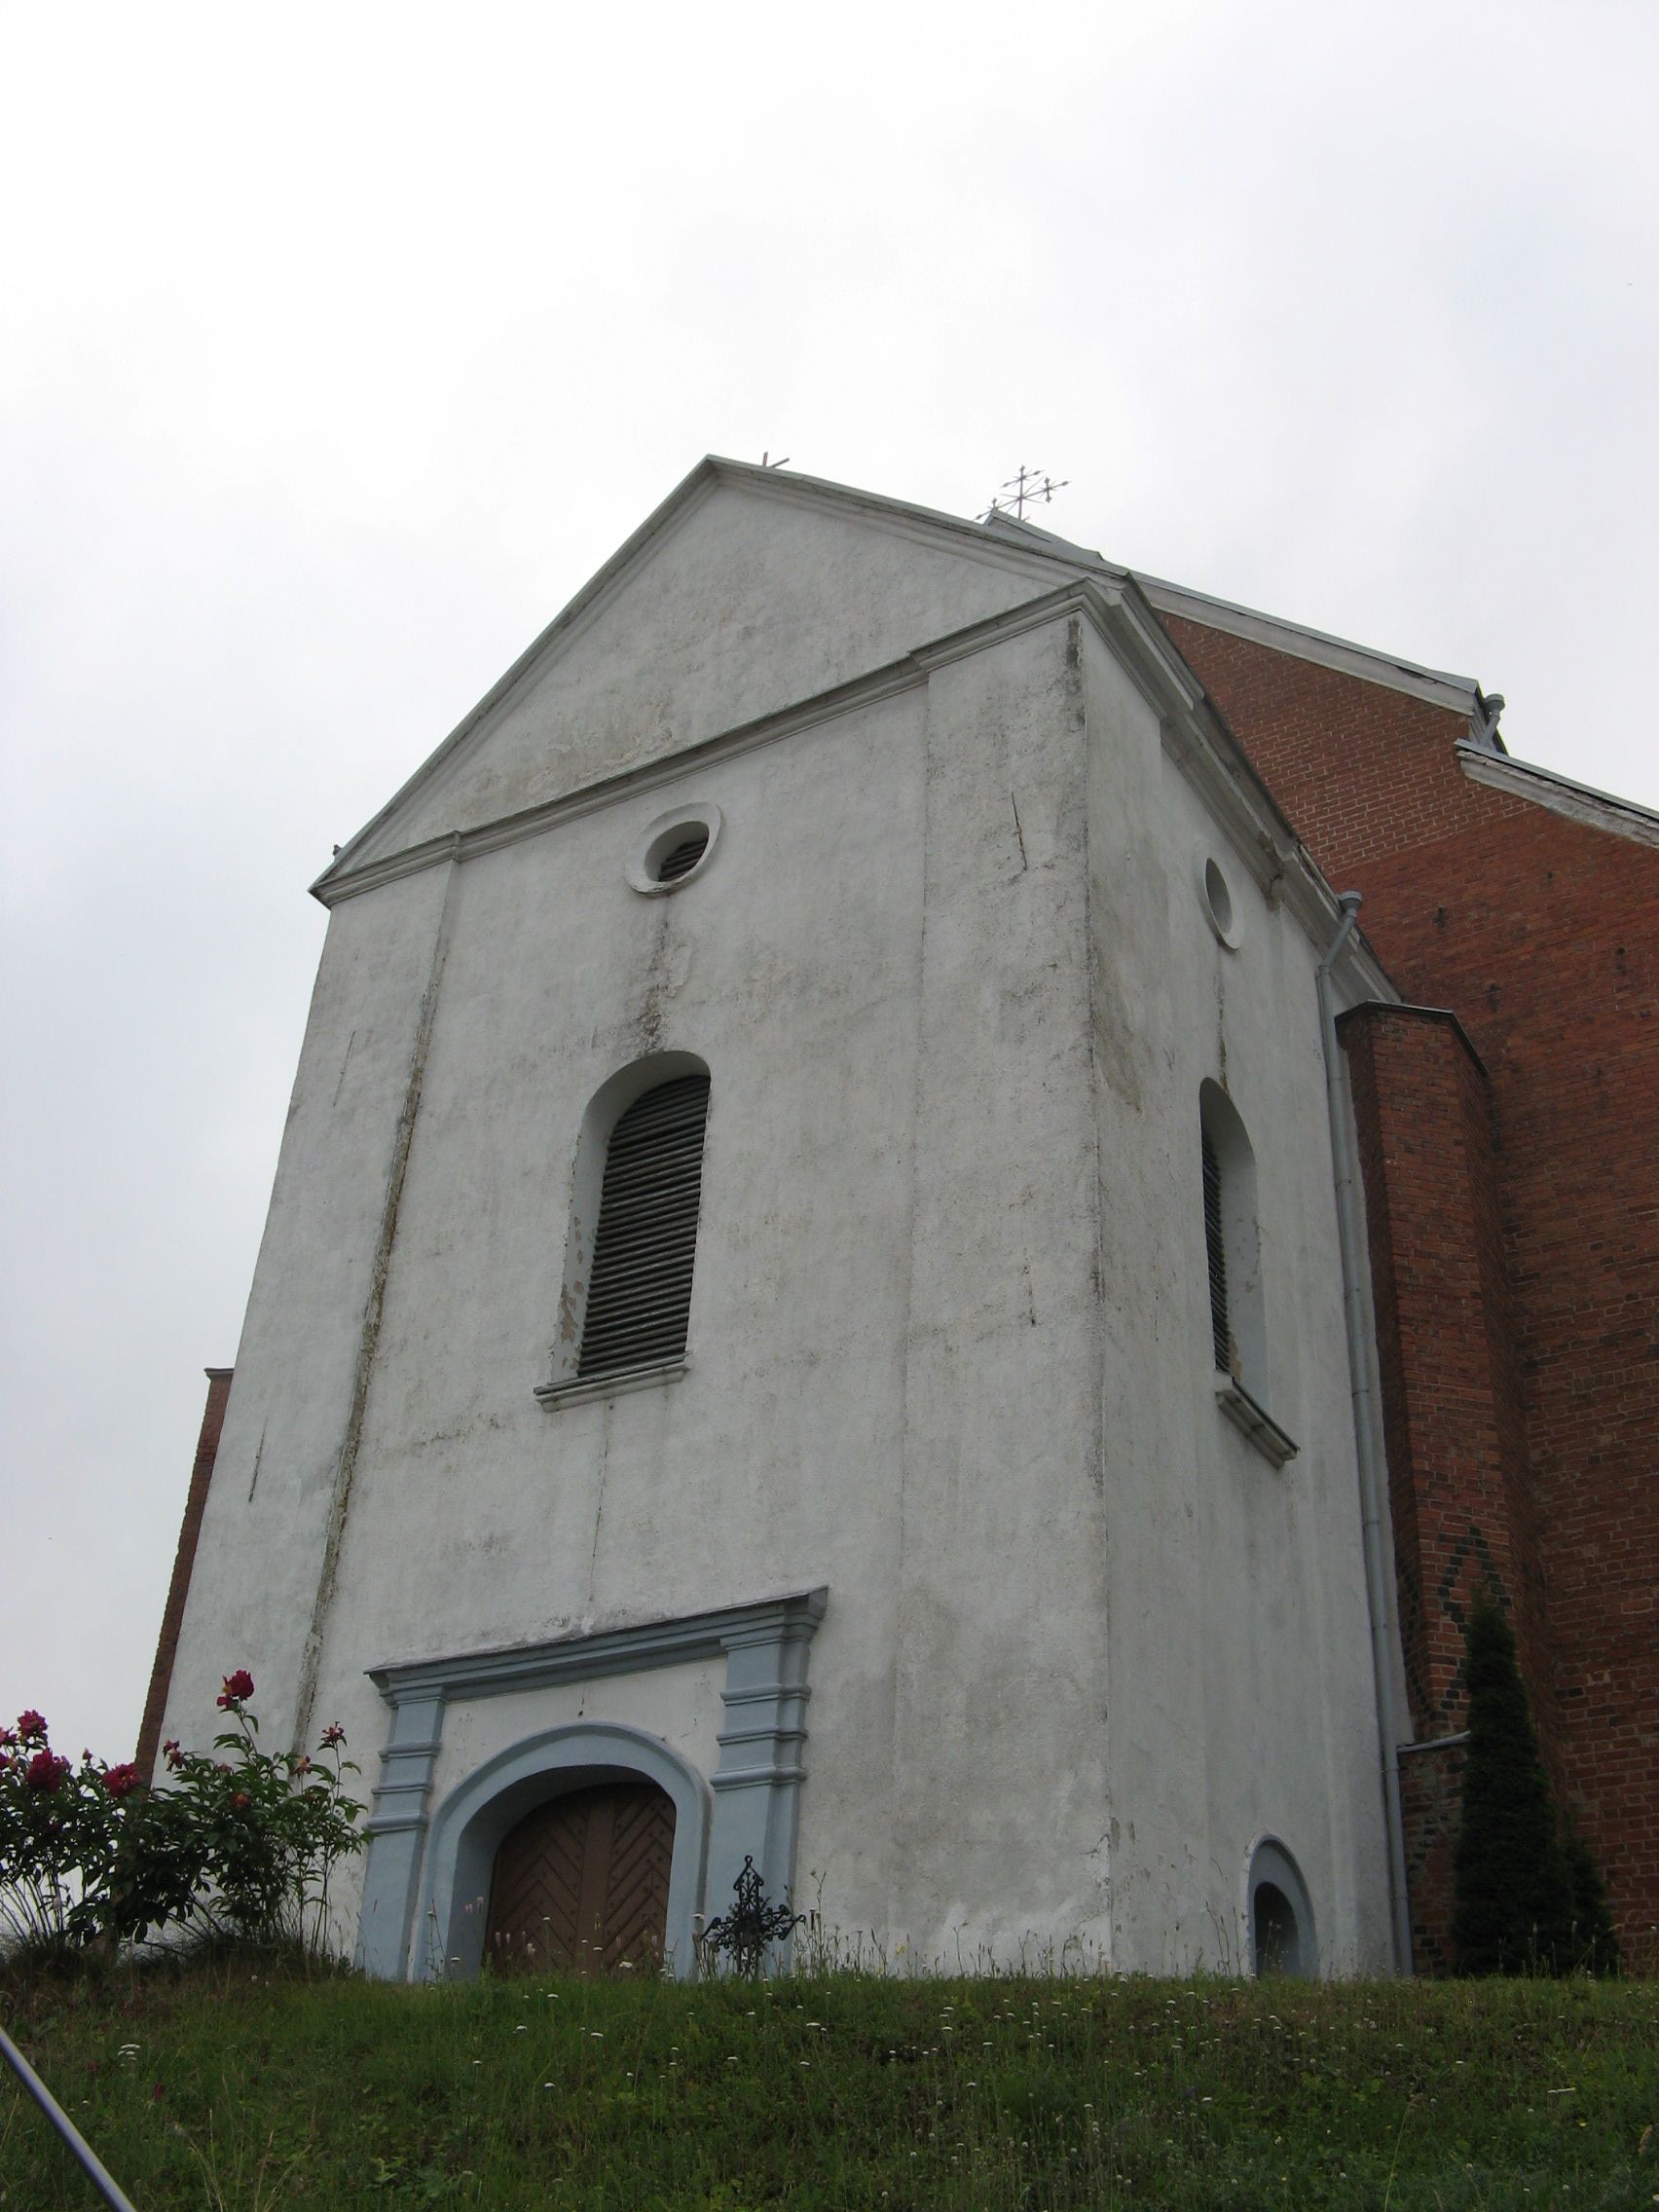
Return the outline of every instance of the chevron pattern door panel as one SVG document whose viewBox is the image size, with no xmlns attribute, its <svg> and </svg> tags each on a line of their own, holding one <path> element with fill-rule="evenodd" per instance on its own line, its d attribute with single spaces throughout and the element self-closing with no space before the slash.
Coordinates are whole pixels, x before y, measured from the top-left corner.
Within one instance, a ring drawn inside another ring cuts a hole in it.
<svg viewBox="0 0 1659 2212">
<path fill-rule="evenodd" d="M 586 1974 L 655 1970 L 663 1955 L 675 1816 L 672 1800 L 649 1783 L 600 1786 L 568 1793 L 535 1809 L 506 1835 L 497 1853 L 487 1927 L 488 1955 L 497 1972 L 571 1971 Z"/>
</svg>

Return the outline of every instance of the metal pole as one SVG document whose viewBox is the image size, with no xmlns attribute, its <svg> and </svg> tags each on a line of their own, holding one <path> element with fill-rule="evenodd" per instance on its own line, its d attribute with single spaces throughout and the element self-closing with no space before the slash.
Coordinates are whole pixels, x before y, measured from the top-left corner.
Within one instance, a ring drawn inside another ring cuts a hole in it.
<svg viewBox="0 0 1659 2212">
<path fill-rule="evenodd" d="M 131 2204 L 7 2033 L 0 2026 L 0 2054 L 4 2055 L 112 2212 L 136 2212 Z"/>
<path fill-rule="evenodd" d="M 1378 1411 L 1371 1391 L 1366 1300 L 1361 1278 L 1361 1236 L 1333 998 L 1332 970 L 1355 924 L 1362 898 L 1352 891 L 1339 895 L 1342 921 L 1316 973 L 1335 1182 L 1346 1321 L 1362 1517 L 1362 1538 L 1378 1717 L 1386 1836 L 1392 1947 L 1396 1972 L 1408 1975 L 1412 1970 L 1412 1938 L 1397 1747 L 1400 1735 L 1392 1688 L 1393 1616 L 1382 1529 L 1386 1476 Z"/>
</svg>

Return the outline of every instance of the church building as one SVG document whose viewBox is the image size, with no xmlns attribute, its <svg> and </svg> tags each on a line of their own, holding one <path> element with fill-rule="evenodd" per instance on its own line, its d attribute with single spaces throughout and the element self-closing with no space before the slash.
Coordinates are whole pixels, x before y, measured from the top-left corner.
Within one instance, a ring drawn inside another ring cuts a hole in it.
<svg viewBox="0 0 1659 2212">
<path fill-rule="evenodd" d="M 1556 1786 L 1606 1868 L 1629 1953 L 1659 1911 L 1654 1360 L 1659 1230 L 1654 999 L 1659 819 L 1508 759 L 1480 687 L 1140 576 L 1007 515 L 977 524 L 783 471 L 709 459 L 691 473 L 313 886 L 331 915 L 236 1369 L 214 1371 L 139 1751 L 205 1738 L 223 1674 L 252 1670 L 268 1748 L 342 1720 L 373 1794 L 366 1853 L 342 1871 L 343 1937 L 372 1973 L 402 1978 L 526 1962 L 687 1972 L 747 1863 L 821 1934 L 921 1969 L 1041 1960 L 1132 1971 L 1401 1972 L 1443 1965 L 1461 1715 L 1460 1619 L 1481 1580 L 1511 1606 Z"/>
</svg>

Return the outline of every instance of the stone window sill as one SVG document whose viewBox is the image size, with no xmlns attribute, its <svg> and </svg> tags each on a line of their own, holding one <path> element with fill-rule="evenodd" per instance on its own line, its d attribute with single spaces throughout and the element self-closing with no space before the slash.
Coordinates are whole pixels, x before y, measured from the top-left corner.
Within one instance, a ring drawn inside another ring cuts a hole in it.
<svg viewBox="0 0 1659 2212">
<path fill-rule="evenodd" d="M 535 1385 L 534 1394 L 538 1402 L 557 1411 L 571 1405 L 587 1403 L 677 1382 L 688 1371 L 689 1357 L 678 1361 L 654 1364 L 587 1380 Z"/>
<path fill-rule="evenodd" d="M 1273 1467 L 1281 1467 L 1298 1453 L 1299 1446 L 1231 1376 L 1216 1374 L 1214 1386 L 1217 1406 Z"/>
</svg>

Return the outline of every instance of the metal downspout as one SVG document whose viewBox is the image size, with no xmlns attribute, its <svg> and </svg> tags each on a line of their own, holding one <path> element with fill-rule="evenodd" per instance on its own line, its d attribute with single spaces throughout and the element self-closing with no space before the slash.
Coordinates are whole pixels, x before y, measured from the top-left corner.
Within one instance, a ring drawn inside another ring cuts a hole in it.
<svg viewBox="0 0 1659 2212">
<path fill-rule="evenodd" d="M 1393 1656 L 1394 1617 L 1382 1520 L 1385 1461 L 1380 1434 L 1380 1414 L 1372 1387 L 1368 1334 L 1369 1309 L 1361 1273 L 1361 1244 L 1352 1150 L 1350 1143 L 1331 982 L 1333 967 L 1355 926 L 1362 895 L 1351 891 L 1339 895 L 1342 921 L 1316 973 L 1337 1205 L 1345 1316 L 1362 1515 L 1362 1534 L 1387 1838 L 1391 1926 L 1395 1970 L 1411 1972 L 1412 1947 L 1397 1749 L 1400 1733 L 1394 1696 Z"/>
</svg>

